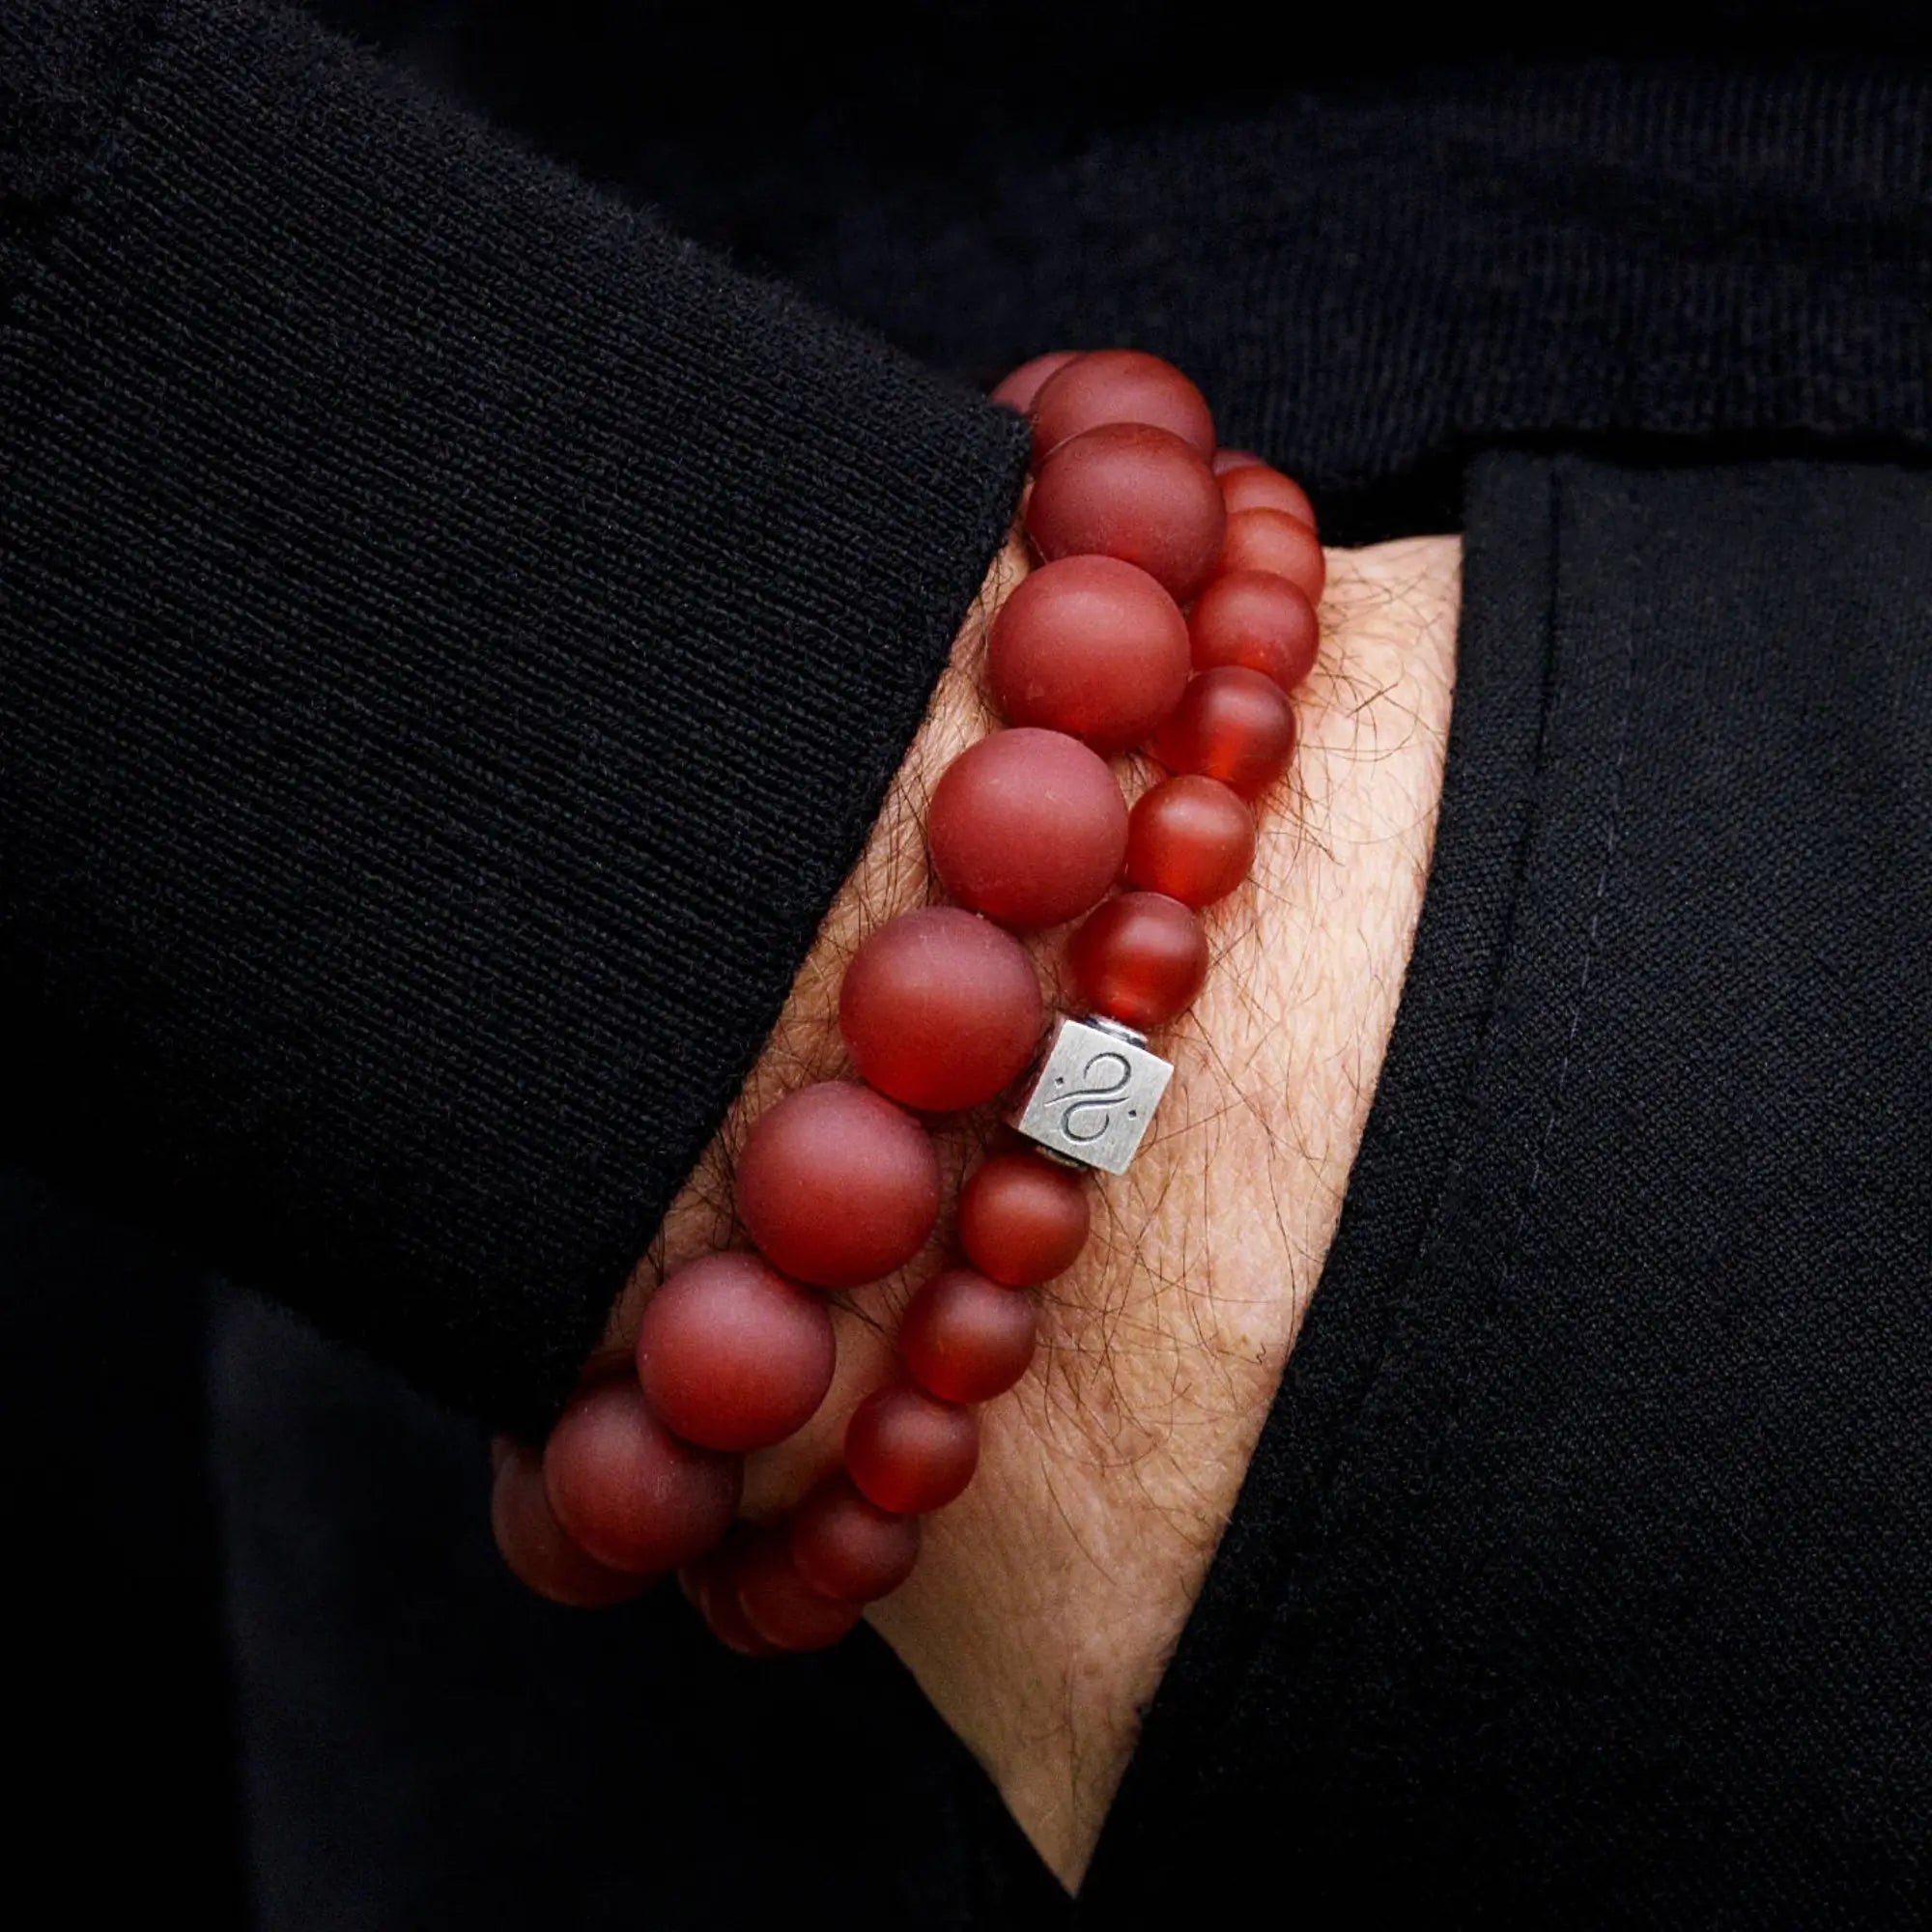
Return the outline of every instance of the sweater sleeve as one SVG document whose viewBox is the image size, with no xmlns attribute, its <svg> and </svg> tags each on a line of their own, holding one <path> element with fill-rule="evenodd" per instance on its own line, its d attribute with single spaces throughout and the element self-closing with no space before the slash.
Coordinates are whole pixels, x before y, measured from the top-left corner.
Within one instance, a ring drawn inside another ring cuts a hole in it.
<svg viewBox="0 0 1932 1932">
<path fill-rule="evenodd" d="M 1022 425 L 797 299 L 699 252 L 296 14 L 232 0 L 9 0 L 0 43 L 0 1049 L 5 1149 L 497 1423 L 538 1427 L 565 1393 L 622 1280 L 739 1086 L 869 824 L 1013 508 L 1025 450 Z"/>
</svg>

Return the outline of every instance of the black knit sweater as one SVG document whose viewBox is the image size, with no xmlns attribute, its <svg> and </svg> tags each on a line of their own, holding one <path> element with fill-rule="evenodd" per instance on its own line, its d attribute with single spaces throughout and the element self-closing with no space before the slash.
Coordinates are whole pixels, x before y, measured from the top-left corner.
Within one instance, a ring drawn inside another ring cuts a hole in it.
<svg viewBox="0 0 1932 1932">
<path fill-rule="evenodd" d="M 866 34 L 761 28 L 713 8 L 337 7 L 384 54 L 249 0 L 9 0 L 0 24 L 0 1123 L 11 1155 L 494 1421 L 540 1425 L 765 1036 L 1013 508 L 1023 435 L 963 386 L 1041 347 L 1124 339 L 1179 356 L 1215 398 L 1225 433 L 1306 475 L 1340 539 L 1463 526 L 1471 563 L 1441 845 L 1397 1033 L 1336 1247 L 1253 1473 L 1095 1866 L 1087 1911 L 1110 1925 L 1236 1910 L 1244 1853 L 1289 1847 L 1288 1899 L 1328 1923 L 1420 1886 L 1453 1921 L 1910 1925 L 1922 1917 L 1932 1791 L 1926 1142 L 1932 744 L 1922 612 L 1932 599 L 1932 84 L 1916 10 L 1638 8 L 1606 36 L 1523 46 L 1499 9 L 1412 44 L 1242 62 L 1166 8 L 1085 10 L 1051 37 L 1018 9 L 919 10 Z M 934 1841 L 872 1904 L 1003 1925 L 1064 1911 L 945 1771 L 879 1785 Z M 554 1924 L 499 1873 L 449 1923 Z M 703 1874 L 766 1911 L 763 1866 Z"/>
</svg>

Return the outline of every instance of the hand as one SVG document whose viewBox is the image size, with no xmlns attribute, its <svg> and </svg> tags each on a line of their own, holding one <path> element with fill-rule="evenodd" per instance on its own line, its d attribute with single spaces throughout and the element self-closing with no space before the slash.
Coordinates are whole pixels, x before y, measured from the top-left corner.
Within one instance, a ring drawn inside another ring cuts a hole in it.
<svg viewBox="0 0 1932 1932">
<path fill-rule="evenodd" d="M 1076 1268 L 1043 1291 L 1041 1350 L 1022 1385 L 983 1410 L 981 1469 L 964 1498 L 931 1519 L 913 1579 L 867 1613 L 980 1759 L 1043 1857 L 1069 1887 L 1077 1886 L 1133 1744 L 1137 1720 L 1197 1595 L 1325 1257 L 1384 1051 L 1422 899 L 1440 787 L 1452 683 L 1460 545 L 1443 537 L 1330 554 L 1321 658 L 1300 699 L 1302 739 L 1291 776 L 1265 804 L 1252 882 L 1207 916 L 1217 957 L 1205 993 L 1163 1047 L 1178 1068 L 1151 1139 L 1128 1175 L 1101 1182 L 1093 1241 Z M 616 1310 L 597 1364 L 628 1355 L 641 1304 L 668 1267 L 732 1240 L 728 1179 L 732 1152 L 761 1109 L 798 1085 L 849 1072 L 835 1017 L 842 966 L 869 931 L 930 895 L 922 830 L 929 787 L 955 753 L 993 726 L 977 675 L 988 619 L 1025 565 L 1014 550 L 996 566 L 861 863 L 835 903 L 765 1054 Z M 838 1378 L 819 1413 L 798 1436 L 748 1460 L 744 1513 L 756 1520 L 780 1514 L 837 1463 L 846 1416 L 888 1374 L 896 1313 L 931 1258 L 839 1301 Z M 941 1155 L 956 1173 L 984 1139 L 984 1122 L 942 1128 Z M 1050 983 L 1060 936 L 1039 942 Z"/>
</svg>

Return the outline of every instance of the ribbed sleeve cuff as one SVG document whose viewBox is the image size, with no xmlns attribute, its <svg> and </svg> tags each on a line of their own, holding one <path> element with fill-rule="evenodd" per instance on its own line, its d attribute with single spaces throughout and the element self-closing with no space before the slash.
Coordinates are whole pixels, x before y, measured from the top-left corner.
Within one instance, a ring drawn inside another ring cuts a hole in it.
<svg viewBox="0 0 1932 1932">
<path fill-rule="evenodd" d="M 4 262 L 0 544 L 0 980 L 18 1070 L 0 1105 L 20 1151 L 496 1422 L 535 1426 L 566 1392 L 619 1284 L 745 1075 L 833 893 L 852 863 L 1011 513 L 1025 453 L 1022 426 L 775 288 L 730 270 L 293 15 L 196 0 L 170 8 L 76 184 L 14 232 Z"/>
</svg>

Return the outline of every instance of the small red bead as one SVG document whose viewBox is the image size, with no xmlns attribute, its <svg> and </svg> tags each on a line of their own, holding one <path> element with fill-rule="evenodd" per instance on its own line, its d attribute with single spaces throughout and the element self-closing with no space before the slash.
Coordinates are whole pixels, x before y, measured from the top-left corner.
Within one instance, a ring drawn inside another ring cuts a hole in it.
<svg viewBox="0 0 1932 1932">
<path fill-rule="evenodd" d="M 734 1185 L 738 1214 L 765 1258 L 783 1274 L 822 1287 L 848 1288 L 891 1274 L 920 1251 L 938 1216 L 941 1195 L 940 1171 L 931 1140 L 916 1121 L 883 1097 L 854 1083 L 829 1082 L 800 1088 L 777 1103 L 754 1122 L 738 1160 Z"/>
<path fill-rule="evenodd" d="M 915 1567 L 921 1545 L 920 1518 L 883 1510 L 869 1502 L 842 1473 L 824 1481 L 795 1511 L 790 1521 L 790 1548 L 799 1576 L 811 1588 L 827 1598 L 861 1603 L 876 1601 L 899 1587 Z"/>
<path fill-rule="evenodd" d="M 1068 945 L 1067 965 L 1076 990 L 1088 1009 L 1141 1031 L 1151 1031 L 1172 1019 L 1194 1000 L 1206 980 L 1208 964 L 1208 941 L 1197 915 L 1177 900 L 1160 894 L 1132 891 L 1106 901 L 1078 927 Z"/>
<path fill-rule="evenodd" d="M 695 1447 L 674 1436 L 650 1410 L 639 1386 L 627 1378 L 609 1380 L 580 1394 L 558 1419 L 544 1452 L 547 1500 L 559 1524 L 590 1557 L 611 1568 L 640 1576 L 670 1572 L 717 1543 L 730 1526 L 743 1484 L 741 1459 Z"/>
<path fill-rule="evenodd" d="M 1265 572 L 1242 571 L 1213 579 L 1194 604 L 1188 617 L 1193 666 L 1200 671 L 1228 665 L 1241 666 L 1268 675 L 1285 691 L 1293 691 L 1312 669 L 1319 651 L 1320 624 L 1315 607 L 1303 590 L 1284 578 Z"/>
<path fill-rule="evenodd" d="M 1037 1344 L 1037 1317 L 1032 1298 L 970 1269 L 954 1267 L 936 1275 L 918 1292 L 902 1318 L 898 1341 L 900 1354 L 913 1378 L 927 1393 L 950 1402 L 967 1404 L 987 1401 L 1010 1389 L 1027 1371 Z"/>
<path fill-rule="evenodd" d="M 1145 793 L 1132 810 L 1125 872 L 1132 885 L 1173 897 L 1191 907 L 1206 907 L 1230 894 L 1246 878 L 1256 851 L 1257 834 L 1253 810 L 1237 794 L 1216 780 L 1191 774 L 1173 777 Z"/>
<path fill-rule="evenodd" d="M 1314 507 L 1305 491 L 1287 476 L 1265 465 L 1242 467 L 1224 475 L 1221 484 L 1224 502 L 1230 515 L 1248 509 L 1264 508 L 1279 511 L 1306 525 L 1311 531 L 1317 528 Z"/>
<path fill-rule="evenodd" d="M 1218 780 L 1245 797 L 1254 798 L 1278 780 L 1293 757 L 1296 735 L 1293 706 L 1276 683 L 1263 673 L 1240 667 L 1224 667 L 1202 672 L 1193 679 L 1176 710 L 1154 737 L 1153 753 L 1173 772 L 1202 774 Z"/>
<path fill-rule="evenodd" d="M 1212 471 L 1218 477 L 1239 469 L 1264 467 L 1264 459 L 1250 451 L 1232 447 L 1223 447 L 1216 450 L 1211 463 Z"/>
<path fill-rule="evenodd" d="M 820 1296 L 779 1274 L 754 1255 L 733 1252 L 705 1255 L 673 1271 L 651 1296 L 641 1318 L 636 1352 L 639 1383 L 654 1412 L 674 1435 L 710 1449 L 747 1451 L 779 1442 L 793 1434 L 817 1410 L 835 1373 L 836 1348 L 830 1314 Z"/>
<path fill-rule="evenodd" d="M 1063 351 L 1049 353 L 1030 358 L 1010 371 L 990 392 L 991 401 L 1024 413 L 1030 411 L 1040 389 L 1049 379 L 1079 356 L 1080 352 Z"/>
<path fill-rule="evenodd" d="M 952 1501 L 969 1486 L 979 1459 L 979 1428 L 975 1411 L 937 1400 L 909 1385 L 891 1384 L 874 1392 L 853 1412 L 845 1438 L 845 1464 L 857 1488 L 879 1508 L 902 1515 L 925 1514 Z"/>
<path fill-rule="evenodd" d="M 1227 515 L 1216 575 L 1255 569 L 1283 577 L 1299 586 L 1312 601 L 1319 602 L 1325 582 L 1325 557 L 1315 530 L 1307 524 L 1278 509 L 1245 508 Z"/>
<path fill-rule="evenodd" d="M 747 1658 L 767 1659 L 781 1654 L 778 1647 L 762 1638 L 746 1618 L 738 1600 L 738 1571 L 755 1533 L 741 1531 L 728 1538 L 723 1545 L 679 1572 L 680 1586 L 703 1618 L 715 1638 L 727 1648 Z"/>
<path fill-rule="evenodd" d="M 873 1088 L 907 1106 L 934 1113 L 978 1106 L 1003 1091 L 1023 1070 L 1038 1042 L 1044 1011 L 1036 971 L 1024 948 L 1009 933 L 973 913 L 952 907 L 927 907 L 905 913 L 866 940 L 846 969 L 838 1001 L 840 1027 L 859 1071 Z"/>
<path fill-rule="evenodd" d="M 1191 659 L 1187 623 L 1171 596 L 1145 571 L 1110 556 L 1069 556 L 1036 569 L 1008 598 L 992 627 L 987 649 L 987 677 L 997 705 L 1011 724 L 1041 726 L 1076 735 L 1102 752 L 1122 752 L 1142 742 L 1176 704 L 1185 685 Z"/>
<path fill-rule="evenodd" d="M 971 1263 L 982 1273 L 1009 1288 L 1037 1286 L 1064 1272 L 1079 1257 L 1090 1230 L 1091 1205 L 1083 1176 L 1029 1151 L 991 1154 L 973 1174 L 962 1188 L 958 1213 L 958 1238 Z"/>
<path fill-rule="evenodd" d="M 1154 426 L 1112 423 L 1088 430 L 1061 444 L 1041 464 L 1024 512 L 1028 532 L 1041 556 L 1049 561 L 1075 554 L 1106 554 L 1135 564 L 1156 579 L 1177 601 L 1189 601 L 1213 573 L 1221 554 L 1227 519 L 1218 485 L 1201 453 L 1185 440 Z"/>
<path fill-rule="evenodd" d="M 735 1566 L 736 1601 L 749 1626 L 763 1641 L 783 1652 L 800 1652 L 827 1648 L 851 1631 L 863 1614 L 858 1603 L 826 1598 L 804 1581 L 792 1559 L 788 1533 L 781 1526 L 753 1533 Z"/>
<path fill-rule="evenodd" d="M 1126 423 L 1156 426 L 1191 444 L 1206 461 L 1215 453 L 1215 434 L 1211 412 L 1202 392 L 1179 369 L 1158 357 L 1133 350 L 1103 350 L 1083 355 L 1052 377 L 1039 390 L 1033 405 L 1035 456 L 1041 459 L 1072 437 L 1100 426 Z"/>
<path fill-rule="evenodd" d="M 1124 854 L 1127 812 L 1120 788 L 1102 758 L 1075 738 L 1032 726 L 995 732 L 961 753 L 940 778 L 932 798 L 927 826 L 933 864 L 950 894 L 963 904 L 1012 926 L 1039 928 L 1062 923 L 1095 903 L 1118 874 Z"/>
<path fill-rule="evenodd" d="M 497 1465 L 492 1489 L 492 1525 L 497 1545 L 508 1568 L 531 1591 L 551 1601 L 574 1608 L 602 1608 L 634 1597 L 647 1586 L 648 1577 L 613 1570 L 596 1561 L 570 1538 L 555 1519 L 547 1499 L 542 1457 L 523 1445 L 515 1445 Z"/>
</svg>

